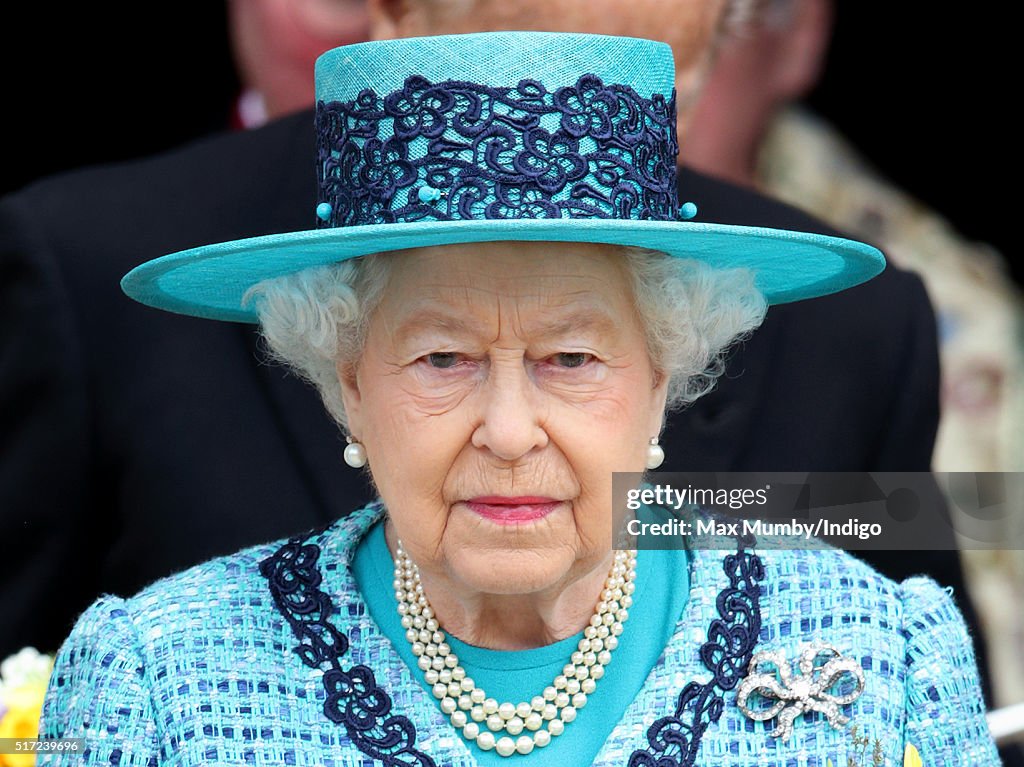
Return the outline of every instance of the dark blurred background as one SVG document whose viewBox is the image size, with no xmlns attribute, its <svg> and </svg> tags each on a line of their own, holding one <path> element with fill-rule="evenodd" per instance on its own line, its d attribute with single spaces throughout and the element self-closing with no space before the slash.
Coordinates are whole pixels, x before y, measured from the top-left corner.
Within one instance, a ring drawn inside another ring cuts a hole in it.
<svg viewBox="0 0 1024 767">
<path fill-rule="evenodd" d="M 949 5 L 910 3 L 857 2 L 838 0 L 835 33 L 824 78 L 809 99 L 810 106 L 833 122 L 875 166 L 895 183 L 947 217 L 968 238 L 987 242 L 998 248 L 1011 263 L 1017 283 L 1024 281 L 1024 265 L 1009 237 L 1009 224 L 1018 214 L 1011 214 L 1008 198 L 1017 184 L 1010 176 L 1017 172 L 1019 128 L 1012 133 L 1007 104 L 1017 100 L 1018 85 L 1013 85 L 1010 50 L 1021 45 L 1019 28 L 990 14 L 998 7 L 990 2 Z"/>
<path fill-rule="evenodd" d="M 885 176 L 950 219 L 965 236 L 995 245 L 1010 261 L 1017 282 L 1024 282 L 1024 269 L 1009 240 L 1009 192 L 1016 188 L 1011 175 L 1017 162 L 1005 105 L 1012 97 L 1009 59 L 1011 23 L 983 14 L 995 7 L 991 2 L 957 7 L 955 12 L 939 11 L 933 5 L 839 1 L 836 31 L 825 76 L 808 101 L 813 108 L 836 125 Z M 133 158 L 168 148 L 228 125 L 238 85 L 228 47 L 225 5 L 217 0 L 158 6 L 139 4 L 35 4 L 19 8 L 20 22 L 9 15 L 3 34 L 5 125 L 0 193 L 16 189 L 37 177 L 83 165 Z"/>
<path fill-rule="evenodd" d="M 84 165 L 145 156 L 227 126 L 238 86 L 228 45 L 226 5 L 220 0 L 153 6 L 141 3 L 92 3 L 30 4 L 19 10 L 20 21 L 14 24 L 10 15 L 4 26 L 2 54 L 6 101 L 5 160 L 0 178 L 0 191 L 11 191 L 38 177 Z"/>
</svg>

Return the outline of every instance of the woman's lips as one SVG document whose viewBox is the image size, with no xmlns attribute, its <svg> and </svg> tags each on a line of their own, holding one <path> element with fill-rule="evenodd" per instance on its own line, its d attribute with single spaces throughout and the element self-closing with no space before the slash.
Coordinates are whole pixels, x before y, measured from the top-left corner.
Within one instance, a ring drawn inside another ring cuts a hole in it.
<svg viewBox="0 0 1024 767">
<path fill-rule="evenodd" d="M 471 510 L 479 515 L 499 524 L 514 524 L 532 521 L 542 518 L 553 512 L 563 502 L 556 499 L 540 496 L 518 496 L 514 497 L 496 496 L 481 496 L 468 499 L 465 503 Z"/>
</svg>

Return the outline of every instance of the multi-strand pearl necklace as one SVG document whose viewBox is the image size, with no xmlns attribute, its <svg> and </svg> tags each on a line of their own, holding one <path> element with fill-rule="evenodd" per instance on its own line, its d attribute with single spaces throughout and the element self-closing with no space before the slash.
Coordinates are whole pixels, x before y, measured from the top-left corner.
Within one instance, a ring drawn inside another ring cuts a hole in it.
<svg viewBox="0 0 1024 767">
<path fill-rule="evenodd" d="M 398 612 L 413 654 L 443 712 L 463 737 L 485 751 L 493 749 L 502 756 L 528 754 L 536 747 L 545 747 L 574 720 L 601 678 L 619 641 L 632 599 L 636 574 L 636 550 L 617 551 L 596 607 L 577 649 L 552 683 L 528 702 L 499 702 L 475 685 L 448 644 L 423 590 L 418 568 L 410 559 L 399 541 L 396 554 L 394 586 Z"/>
</svg>

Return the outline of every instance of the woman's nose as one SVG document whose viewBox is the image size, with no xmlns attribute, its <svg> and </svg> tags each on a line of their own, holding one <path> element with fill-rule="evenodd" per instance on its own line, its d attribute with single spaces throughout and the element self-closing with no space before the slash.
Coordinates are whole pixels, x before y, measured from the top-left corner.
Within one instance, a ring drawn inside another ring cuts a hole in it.
<svg viewBox="0 0 1024 767">
<path fill-rule="evenodd" d="M 475 447 L 486 449 L 503 461 L 516 461 L 533 450 L 546 446 L 549 438 L 543 426 L 542 402 L 522 359 L 491 364 L 487 379 L 479 393 L 480 412 L 478 424 L 473 434 L 472 442 Z"/>
</svg>

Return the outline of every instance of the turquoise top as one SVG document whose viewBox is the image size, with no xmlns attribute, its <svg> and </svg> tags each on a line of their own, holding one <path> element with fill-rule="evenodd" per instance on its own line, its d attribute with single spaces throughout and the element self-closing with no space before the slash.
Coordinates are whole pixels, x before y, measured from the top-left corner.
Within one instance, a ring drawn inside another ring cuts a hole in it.
<svg viewBox="0 0 1024 767">
<path fill-rule="evenodd" d="M 634 600 L 620 643 L 595 691 L 572 723 L 546 747 L 535 749 L 530 755 L 515 755 L 516 765 L 558 764 L 562 767 L 588 767 L 641 688 L 666 647 L 682 615 L 689 593 L 688 556 L 686 550 L 638 552 Z M 500 651 L 471 646 L 448 634 L 448 642 L 470 677 L 499 702 L 525 702 L 541 692 L 558 675 L 583 636 L 583 632 L 547 646 L 523 651 Z M 400 622 L 392 586 L 394 563 L 386 544 L 382 520 L 373 526 L 357 547 L 351 569 L 372 617 L 409 667 L 414 678 L 430 693 L 431 689 L 417 665 Z M 470 749 L 480 766 L 511 764 L 494 750 L 486 752 L 471 744 Z"/>
</svg>

